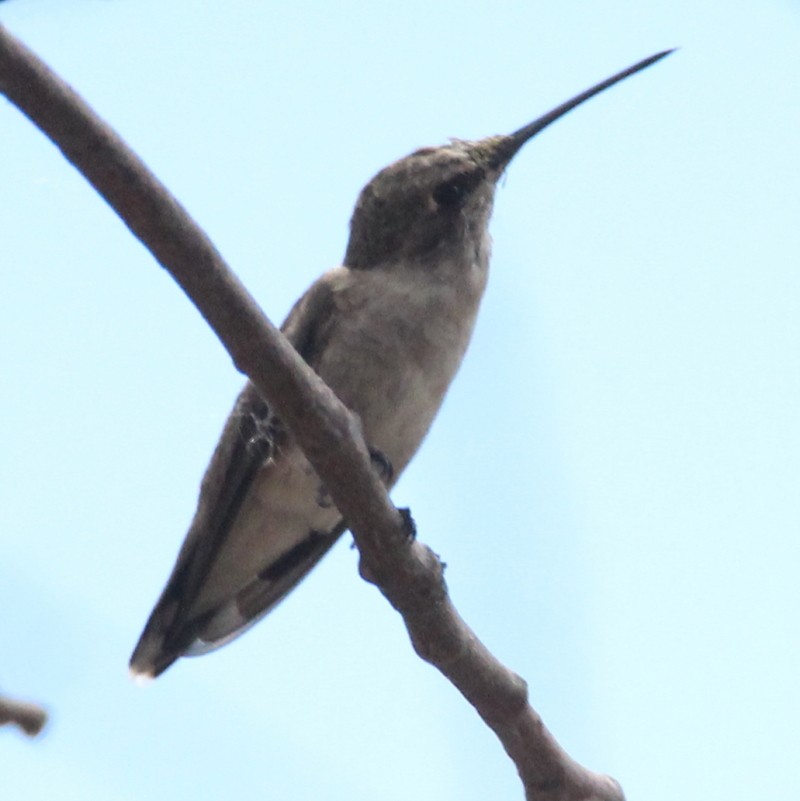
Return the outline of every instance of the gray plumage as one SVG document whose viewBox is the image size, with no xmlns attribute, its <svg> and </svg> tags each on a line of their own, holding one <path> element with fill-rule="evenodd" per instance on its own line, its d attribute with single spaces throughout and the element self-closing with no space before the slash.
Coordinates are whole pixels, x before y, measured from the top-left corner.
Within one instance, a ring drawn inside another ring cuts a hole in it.
<svg viewBox="0 0 800 801">
<path fill-rule="evenodd" d="M 490 250 L 488 227 L 497 180 L 523 143 L 582 101 L 666 55 L 662 52 L 601 83 L 513 134 L 422 149 L 382 170 L 361 192 L 351 222 L 351 234 L 343 264 L 320 277 L 294 306 L 281 330 L 306 361 L 360 419 L 367 444 L 392 467 L 385 477 L 388 487 L 400 476 L 426 435 L 466 351 L 487 279 Z M 295 441 L 249 382 L 237 399 L 202 483 L 196 514 L 166 586 L 130 659 L 132 673 L 155 677 L 181 656 L 203 653 L 228 642 L 255 623 L 286 595 L 333 545 L 346 526 Z"/>
</svg>

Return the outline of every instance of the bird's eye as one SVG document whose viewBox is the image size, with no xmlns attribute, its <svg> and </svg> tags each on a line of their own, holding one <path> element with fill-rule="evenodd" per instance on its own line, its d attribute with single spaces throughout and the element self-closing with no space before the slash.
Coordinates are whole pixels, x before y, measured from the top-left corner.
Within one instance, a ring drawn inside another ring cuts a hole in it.
<svg viewBox="0 0 800 801">
<path fill-rule="evenodd" d="M 461 205 L 469 194 L 480 182 L 483 176 L 480 170 L 476 170 L 459 174 L 439 184 L 433 192 L 433 200 L 441 207 L 455 207 Z"/>
<path fill-rule="evenodd" d="M 459 204 L 468 192 L 463 180 L 460 176 L 459 178 L 449 180 L 439 185 L 433 192 L 433 198 L 439 206 L 451 207 Z"/>
</svg>

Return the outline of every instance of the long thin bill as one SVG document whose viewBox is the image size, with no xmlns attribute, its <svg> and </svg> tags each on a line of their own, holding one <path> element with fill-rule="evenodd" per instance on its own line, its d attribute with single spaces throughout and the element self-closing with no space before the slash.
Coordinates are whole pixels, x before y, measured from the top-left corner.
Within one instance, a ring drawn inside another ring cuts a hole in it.
<svg viewBox="0 0 800 801">
<path fill-rule="evenodd" d="M 504 146 L 500 146 L 498 155 L 502 164 L 508 163 L 524 144 L 555 121 L 579 105 L 628 77 L 645 69 L 673 52 L 674 48 L 656 54 L 644 59 L 577 95 L 508 136 Z"/>
</svg>

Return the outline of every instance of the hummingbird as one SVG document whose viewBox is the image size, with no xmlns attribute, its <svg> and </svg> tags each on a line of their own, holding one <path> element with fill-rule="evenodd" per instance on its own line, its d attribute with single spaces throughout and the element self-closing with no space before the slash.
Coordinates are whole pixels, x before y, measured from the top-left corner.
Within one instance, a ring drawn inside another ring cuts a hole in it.
<svg viewBox="0 0 800 801">
<path fill-rule="evenodd" d="M 358 418 L 376 469 L 390 490 L 422 443 L 466 352 L 487 282 L 491 243 L 488 229 L 497 182 L 525 143 L 576 106 L 673 52 L 669 49 L 641 61 L 581 93 L 513 133 L 419 149 L 381 170 L 361 191 L 354 210 L 343 264 L 324 273 L 293 306 L 281 329 L 298 353 Z M 330 549 L 348 527 L 288 429 L 249 381 L 236 400 L 201 484 L 197 509 L 171 574 L 129 661 L 133 677 L 155 678 L 180 657 L 200 655 L 224 645 L 251 627 L 281 601 Z"/>
</svg>

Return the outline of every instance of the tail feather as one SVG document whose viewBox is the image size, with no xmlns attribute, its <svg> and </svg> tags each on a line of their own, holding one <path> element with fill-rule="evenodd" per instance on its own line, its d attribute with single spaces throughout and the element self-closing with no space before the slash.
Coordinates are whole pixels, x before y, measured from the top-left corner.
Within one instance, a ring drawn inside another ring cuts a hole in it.
<svg viewBox="0 0 800 801">
<path fill-rule="evenodd" d="M 331 532 L 323 534 L 315 531 L 265 568 L 233 598 L 202 614 L 193 617 L 191 607 L 187 610 L 178 602 L 168 586 L 148 621 L 130 660 L 130 672 L 135 681 L 142 684 L 158 676 L 182 656 L 199 656 L 225 645 L 240 636 L 262 618 L 296 586 L 330 549 L 345 529 L 344 523 L 339 523 Z"/>
<path fill-rule="evenodd" d="M 132 654 L 129 665 L 132 678 L 138 683 L 146 683 L 160 675 L 182 655 L 182 647 L 168 646 L 165 635 L 171 627 L 171 623 L 174 619 L 177 606 L 174 601 L 164 604 L 162 600 L 153 611 Z"/>
</svg>

